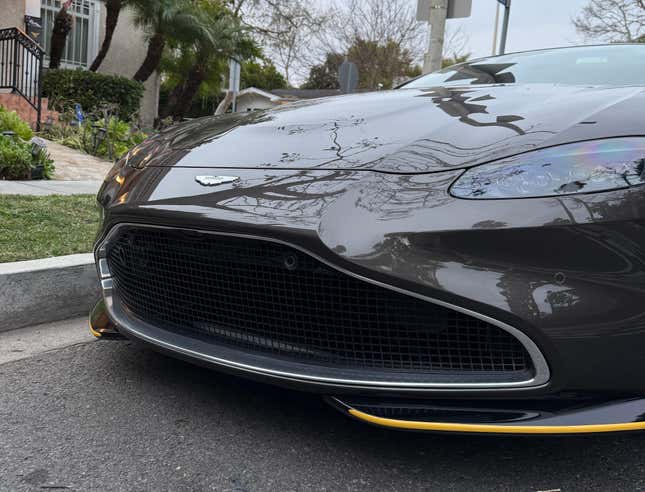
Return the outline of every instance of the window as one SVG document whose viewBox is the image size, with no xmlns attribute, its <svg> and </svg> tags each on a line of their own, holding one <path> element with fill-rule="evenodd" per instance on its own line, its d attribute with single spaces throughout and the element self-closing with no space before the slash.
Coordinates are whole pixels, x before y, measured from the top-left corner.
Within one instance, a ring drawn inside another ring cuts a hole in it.
<svg viewBox="0 0 645 492">
<path fill-rule="evenodd" d="M 61 63 L 63 67 L 70 68 L 81 67 L 86 68 L 91 64 L 98 50 L 99 32 L 99 6 L 95 0 L 74 0 L 69 10 L 73 18 L 73 26 L 68 37 Z M 47 54 L 49 54 L 54 17 L 61 7 L 62 0 L 41 0 L 41 16 L 43 28 L 43 43 Z"/>
<path fill-rule="evenodd" d="M 481 59 L 452 66 L 440 71 L 423 76 L 403 86 L 403 88 L 425 88 L 445 85 L 450 86 L 476 84 L 536 83 L 579 85 L 641 85 L 645 83 L 645 44 L 616 44 L 612 45 L 576 47 L 534 51 Z"/>
</svg>

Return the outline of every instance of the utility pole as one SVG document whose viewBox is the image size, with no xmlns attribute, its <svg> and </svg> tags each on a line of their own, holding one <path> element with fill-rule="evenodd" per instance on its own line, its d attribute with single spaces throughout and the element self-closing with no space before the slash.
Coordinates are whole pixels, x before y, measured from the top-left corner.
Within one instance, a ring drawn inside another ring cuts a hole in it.
<svg viewBox="0 0 645 492">
<path fill-rule="evenodd" d="M 497 40 L 499 23 L 500 5 L 498 1 L 496 8 L 496 11 L 493 36 L 492 51 L 491 53 L 494 57 L 497 53 Z"/>
<path fill-rule="evenodd" d="M 508 30 L 511 4 L 511 0 L 498 0 L 499 2 L 504 4 L 505 10 L 501 38 L 499 54 L 505 54 L 506 49 L 506 45 Z"/>
<path fill-rule="evenodd" d="M 429 18 L 429 25 L 430 31 L 428 51 L 425 56 L 424 63 L 423 72 L 426 73 L 437 71 L 441 68 L 443 56 L 443 49 L 446 23 L 448 12 L 448 0 L 431 0 Z"/>
<path fill-rule="evenodd" d="M 472 0 L 417 0 L 417 10 L 416 17 L 418 22 L 427 22 L 429 27 L 429 38 L 428 50 L 425 55 L 424 60 L 423 72 L 428 73 L 441 69 L 443 57 L 443 51 L 446 23 L 447 19 L 461 18 L 470 17 L 472 9 Z"/>
</svg>

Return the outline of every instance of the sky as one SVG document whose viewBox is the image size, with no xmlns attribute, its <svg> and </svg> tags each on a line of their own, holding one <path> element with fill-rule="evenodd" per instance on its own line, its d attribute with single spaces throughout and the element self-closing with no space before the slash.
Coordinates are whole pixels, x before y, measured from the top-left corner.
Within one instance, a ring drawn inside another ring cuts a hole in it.
<svg viewBox="0 0 645 492">
<path fill-rule="evenodd" d="M 590 0 L 512 0 L 512 4 L 506 52 L 583 44 L 588 42 L 578 35 L 571 21 Z M 498 4 L 497 0 L 472 0 L 472 12 L 470 17 L 463 19 L 451 19 L 447 21 L 447 36 L 459 28 L 465 34 L 467 42 L 465 49 L 459 54 L 470 53 L 471 59 L 492 55 L 493 30 L 496 10 Z M 299 85 L 306 79 L 309 67 L 303 65 L 302 70 L 294 70 L 290 82 Z M 335 4 L 340 5 L 349 0 L 310 0 L 322 8 Z M 423 63 L 423 53 L 427 48 L 425 41 L 418 53 L 417 63 Z M 501 32 L 503 9 L 500 4 L 500 13 L 499 32 Z M 415 11 L 418 0 L 408 0 Z M 454 53 L 444 52 L 449 57 Z"/>
<path fill-rule="evenodd" d="M 585 42 L 576 32 L 571 22 L 572 17 L 579 13 L 588 0 L 513 0 L 512 4 L 507 45 L 507 52 L 580 44 Z M 493 30 L 497 0 L 472 0 L 473 5 L 471 18 L 448 20 L 448 29 L 455 29 L 460 25 L 469 38 L 467 51 L 470 51 L 473 58 L 490 55 L 492 50 Z M 501 21 L 503 9 L 501 7 L 500 18 L 500 33 L 501 31 Z"/>
</svg>

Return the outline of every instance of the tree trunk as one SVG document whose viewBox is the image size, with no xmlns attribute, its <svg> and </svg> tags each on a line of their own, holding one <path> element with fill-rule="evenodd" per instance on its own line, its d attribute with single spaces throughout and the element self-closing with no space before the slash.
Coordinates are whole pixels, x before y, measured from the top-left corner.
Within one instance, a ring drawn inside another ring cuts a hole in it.
<svg viewBox="0 0 645 492">
<path fill-rule="evenodd" d="M 49 69 L 58 69 L 62 58 L 68 34 L 71 30 L 73 21 L 72 16 L 68 13 L 66 8 L 62 7 L 57 13 L 54 19 L 53 30 L 52 28 L 50 58 Z"/>
<path fill-rule="evenodd" d="M 163 51 L 165 44 L 165 39 L 162 34 L 156 33 L 151 38 L 148 43 L 148 47 L 146 56 L 140 67 L 133 78 L 135 81 L 146 82 L 148 79 L 157 68 L 161 60 Z"/>
<path fill-rule="evenodd" d="M 227 92 L 224 98 L 219 104 L 214 114 L 217 115 L 221 115 L 225 114 L 229 107 L 231 105 L 233 101 L 234 95 L 233 91 L 227 91 Z"/>
<path fill-rule="evenodd" d="M 110 47 L 114 32 L 117 25 L 119 16 L 122 6 L 122 0 L 106 0 L 105 4 L 106 6 L 106 19 L 105 36 L 100 49 L 89 70 L 95 72 L 97 71 L 104 59 Z"/>
<path fill-rule="evenodd" d="M 179 99 L 183 91 L 186 82 L 184 81 L 179 84 L 173 88 L 164 107 L 160 109 L 158 118 L 162 120 L 173 114 L 174 109 L 177 105 Z"/>
<path fill-rule="evenodd" d="M 192 67 L 188 73 L 186 81 L 183 85 L 183 89 L 171 111 L 174 120 L 181 120 L 185 115 L 187 110 L 190 109 L 192 102 L 206 76 L 205 66 L 201 62 Z"/>
</svg>

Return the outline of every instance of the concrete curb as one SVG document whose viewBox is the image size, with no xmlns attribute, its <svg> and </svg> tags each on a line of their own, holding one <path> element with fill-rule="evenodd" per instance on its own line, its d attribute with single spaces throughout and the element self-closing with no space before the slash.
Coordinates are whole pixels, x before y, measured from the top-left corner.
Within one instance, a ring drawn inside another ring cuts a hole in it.
<svg viewBox="0 0 645 492">
<path fill-rule="evenodd" d="M 43 196 L 50 195 L 66 195 L 85 194 L 96 195 L 102 185 L 103 181 L 59 181 L 43 180 L 21 181 L 14 181 L 4 180 L 0 182 L 0 194 L 23 195 Z"/>
<path fill-rule="evenodd" d="M 19 262 L 0 264 L 0 332 L 22 327 L 87 315 L 94 303 L 100 297 L 100 287 L 92 253 L 66 256 Z"/>
</svg>

